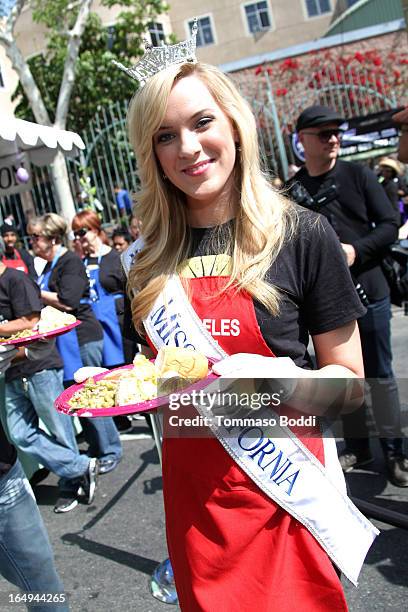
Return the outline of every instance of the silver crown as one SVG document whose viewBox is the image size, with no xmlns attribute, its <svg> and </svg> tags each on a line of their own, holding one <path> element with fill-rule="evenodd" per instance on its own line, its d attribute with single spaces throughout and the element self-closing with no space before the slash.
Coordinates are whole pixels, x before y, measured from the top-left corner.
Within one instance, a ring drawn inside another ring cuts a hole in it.
<svg viewBox="0 0 408 612">
<path fill-rule="evenodd" d="M 162 70 L 172 65 L 185 63 L 187 62 L 196 63 L 197 59 L 195 55 L 197 30 L 198 32 L 197 19 L 195 17 L 191 32 L 191 38 L 173 45 L 163 45 L 159 47 L 155 47 L 145 40 L 145 52 L 140 61 L 133 66 L 128 68 L 116 60 L 112 60 L 115 65 L 139 83 L 140 89 L 146 84 L 147 80 Z"/>
</svg>

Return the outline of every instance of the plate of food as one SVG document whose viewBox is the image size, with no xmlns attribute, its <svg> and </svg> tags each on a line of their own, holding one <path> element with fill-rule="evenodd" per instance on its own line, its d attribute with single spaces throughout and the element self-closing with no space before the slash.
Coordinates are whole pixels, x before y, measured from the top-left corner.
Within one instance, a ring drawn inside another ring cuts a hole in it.
<svg viewBox="0 0 408 612">
<path fill-rule="evenodd" d="M 56 399 L 54 405 L 59 412 L 73 416 L 91 417 L 116 416 L 150 411 L 167 404 L 170 393 L 187 393 L 191 390 L 203 388 L 217 376 L 211 372 L 211 361 L 201 354 L 193 350 L 173 347 L 166 347 L 160 350 L 155 360 L 149 360 L 141 354 L 137 354 L 132 364 L 110 370 L 89 378 L 82 383 L 70 386 Z"/>
<path fill-rule="evenodd" d="M 81 322 L 77 320 L 75 316 L 50 306 L 45 306 L 40 313 L 40 320 L 33 329 L 25 329 L 7 337 L 0 337 L 0 345 L 6 346 L 13 345 L 17 347 L 29 345 L 31 343 L 39 340 L 64 334 L 78 326 Z M 1 333 L 1 324 L 0 326 L 0 335 Z"/>
</svg>

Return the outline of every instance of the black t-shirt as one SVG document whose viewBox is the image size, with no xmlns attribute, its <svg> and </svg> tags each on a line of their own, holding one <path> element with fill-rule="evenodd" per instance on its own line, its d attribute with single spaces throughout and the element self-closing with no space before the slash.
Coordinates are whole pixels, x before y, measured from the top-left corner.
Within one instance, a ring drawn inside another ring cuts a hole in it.
<svg viewBox="0 0 408 612">
<path fill-rule="evenodd" d="M 108 293 L 124 293 L 124 288 L 125 280 L 120 258 L 120 255 L 113 248 L 108 253 L 102 256 L 99 265 L 99 279 L 102 286 Z M 84 263 L 89 266 L 96 265 L 98 264 L 98 257 L 89 257 L 84 259 Z"/>
<path fill-rule="evenodd" d="M 4 272 L 0 277 L 0 313 L 4 320 L 11 321 L 35 313 L 39 314 L 43 306 L 41 301 L 39 288 L 35 282 L 23 272 L 16 269 L 6 268 Z M 62 362 L 57 350 L 55 348 L 48 356 L 42 359 L 33 361 L 27 360 L 23 360 L 10 367 L 6 372 L 6 381 L 10 381 L 18 377 L 29 376 L 44 369 L 58 369 L 62 367 Z"/>
<path fill-rule="evenodd" d="M 384 257 L 387 247 L 397 239 L 398 231 L 398 221 L 395 212 L 375 174 L 369 169 L 356 163 L 338 160 L 332 170 L 320 176 L 310 176 L 305 167 L 300 170 L 291 181 L 299 181 L 313 197 L 333 181 L 337 186 L 337 194 L 335 199 L 321 208 L 320 212 L 327 217 L 341 242 L 350 244 L 356 249 L 356 260 L 351 269 L 352 274 L 362 285 L 369 299 L 373 301 L 378 301 L 389 295 L 389 288 L 381 268 L 381 262 Z"/>
<path fill-rule="evenodd" d="M 324 218 L 305 210 L 300 210 L 298 230 L 295 236 L 287 240 L 267 275 L 267 280 L 281 290 L 280 314 L 274 318 L 261 303 L 254 301 L 256 318 L 265 342 L 276 356 L 290 356 L 299 367 L 312 368 L 312 363 L 307 350 L 309 334 L 316 335 L 334 330 L 364 315 L 365 311 L 357 295 L 338 240 L 331 227 Z M 222 244 L 222 240 L 213 241 L 214 230 L 210 228 L 191 228 L 192 245 L 192 257 L 200 257 L 221 253 L 222 249 L 214 246 L 217 242 Z M 130 324 L 131 314 L 128 300 L 125 312 L 125 334 Z M 245 346 L 237 348 L 237 352 L 245 352 Z M 147 344 L 141 338 L 137 337 L 138 341 Z"/>
<path fill-rule="evenodd" d="M 2 474 L 6 470 L 6 466 L 12 466 L 15 462 L 17 457 L 17 453 L 15 448 L 8 440 L 2 425 L 0 421 L 0 478 Z"/>
<path fill-rule="evenodd" d="M 103 338 L 103 331 L 101 326 L 95 317 L 89 304 L 80 302 L 84 299 L 89 299 L 89 281 L 82 261 L 77 255 L 70 251 L 68 251 L 59 258 L 50 275 L 48 286 L 50 291 L 56 292 L 61 303 L 72 308 L 69 312 L 82 322 L 76 329 L 78 340 L 80 346 L 88 342 L 99 340 Z M 48 272 L 52 266 L 49 262 L 44 269 L 43 274 Z"/>
<path fill-rule="evenodd" d="M 36 274 L 34 264 L 34 259 L 25 249 L 21 248 L 19 249 L 15 249 L 18 253 L 20 257 L 26 265 L 28 272 L 31 278 L 36 279 Z M 4 255 L 5 259 L 9 259 L 11 260 L 15 259 L 14 249 L 12 253 L 5 252 Z"/>
</svg>

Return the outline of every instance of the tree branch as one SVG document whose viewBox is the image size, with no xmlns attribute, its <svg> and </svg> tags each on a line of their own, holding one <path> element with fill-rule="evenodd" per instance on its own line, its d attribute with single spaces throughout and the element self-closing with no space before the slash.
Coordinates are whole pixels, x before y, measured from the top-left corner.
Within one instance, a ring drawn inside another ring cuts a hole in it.
<svg viewBox="0 0 408 612">
<path fill-rule="evenodd" d="M 69 33 L 69 39 L 62 80 L 58 98 L 55 119 L 55 125 L 61 129 L 65 129 L 72 91 L 75 81 L 75 69 L 82 37 L 90 11 L 92 0 L 82 0 L 80 9 L 74 26 Z"/>
<path fill-rule="evenodd" d="M 28 64 L 17 45 L 14 34 L 14 27 L 17 20 L 25 3 L 25 0 L 16 0 L 15 5 L 6 20 L 3 20 L 0 32 L 0 43 L 4 48 L 19 78 L 21 84 L 28 99 L 34 115 L 37 122 L 46 125 L 52 125 L 39 89 L 37 86 Z"/>
</svg>

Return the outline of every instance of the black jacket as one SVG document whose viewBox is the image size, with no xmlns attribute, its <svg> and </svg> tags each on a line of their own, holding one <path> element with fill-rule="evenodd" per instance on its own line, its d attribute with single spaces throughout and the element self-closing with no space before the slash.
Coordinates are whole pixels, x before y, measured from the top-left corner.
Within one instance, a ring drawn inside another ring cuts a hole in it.
<svg viewBox="0 0 408 612">
<path fill-rule="evenodd" d="M 381 262 L 389 246 L 398 238 L 398 221 L 397 216 L 383 188 L 378 182 L 376 175 L 368 168 L 356 163 L 338 160 L 331 171 L 316 177 L 311 177 L 304 166 L 289 183 L 300 182 L 313 197 L 330 183 L 334 183 L 337 191 L 335 198 L 318 211 L 327 217 L 342 243 L 352 244 L 356 252 L 356 261 L 350 270 L 354 278 L 362 284 L 370 301 L 377 301 L 389 295 L 389 288 L 381 268 Z"/>
</svg>

